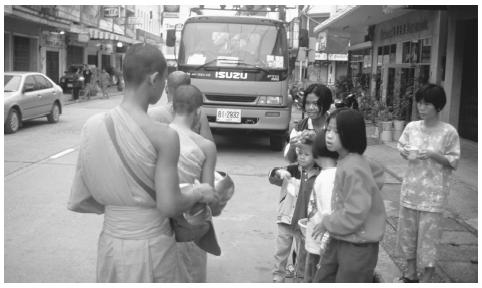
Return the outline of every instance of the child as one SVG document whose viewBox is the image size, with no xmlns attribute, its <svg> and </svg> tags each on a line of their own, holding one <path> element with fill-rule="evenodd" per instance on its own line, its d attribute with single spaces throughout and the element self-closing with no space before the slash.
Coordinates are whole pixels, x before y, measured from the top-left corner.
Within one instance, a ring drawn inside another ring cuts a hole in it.
<svg viewBox="0 0 482 288">
<path fill-rule="evenodd" d="M 407 273 L 399 279 L 406 283 L 418 283 L 417 268 L 423 273 L 421 282 L 429 282 L 434 272 L 437 255 L 436 246 L 441 233 L 440 221 L 443 211 L 446 207 L 449 190 L 450 175 L 457 166 L 460 156 L 460 140 L 456 129 L 452 126 L 439 120 L 439 114 L 446 102 L 446 96 L 442 87 L 432 84 L 427 84 L 419 89 L 415 95 L 418 111 L 422 120 L 409 123 L 404 130 L 399 140 L 398 148 L 403 158 L 408 159 L 408 168 L 401 187 L 399 219 L 397 238 L 397 248 L 407 262 Z"/>
<path fill-rule="evenodd" d="M 366 148 L 367 142 L 364 118 L 360 113 L 352 109 L 341 108 L 330 114 L 326 131 L 326 145 L 328 150 L 337 152 L 339 156 L 332 195 L 332 213 L 323 217 L 321 223 L 314 227 L 313 237 L 318 237 L 326 232 L 330 233 L 330 239 L 320 261 L 320 267 L 316 273 L 315 282 L 372 282 L 378 256 L 379 242 L 384 235 L 386 214 L 377 179 L 376 172 L 367 159 L 362 156 Z"/>
<path fill-rule="evenodd" d="M 336 164 L 338 157 L 338 153 L 328 150 L 326 146 L 324 130 L 316 135 L 313 145 L 312 150 L 315 163 L 322 169 L 315 180 L 308 208 L 308 219 L 305 240 L 305 249 L 308 251 L 306 260 L 304 281 L 311 284 L 316 271 L 316 266 L 320 259 L 322 241 L 313 238 L 312 234 L 314 226 L 321 222 L 323 215 L 331 213 L 331 199 L 336 170 Z"/>
<path fill-rule="evenodd" d="M 285 187 L 298 181 L 294 180 L 299 178 L 299 188 L 294 191 L 286 191 L 291 189 L 282 189 L 280 203 L 277 220 L 278 234 L 276 244 L 275 262 L 273 276 L 273 282 L 284 282 L 286 275 L 286 264 L 290 253 L 293 240 L 296 240 L 296 248 L 297 254 L 295 268 L 295 277 L 298 277 L 295 281 L 299 282 L 304 276 L 306 253 L 304 246 L 304 242 L 298 223 L 298 219 L 307 218 L 307 209 L 309 198 L 313 185 L 315 179 L 318 174 L 319 170 L 314 161 L 311 147 L 313 138 L 308 135 L 300 141 L 296 149 L 298 164 L 289 165 L 285 169 L 277 168 L 271 171 L 269 179 L 270 183 Z"/>
</svg>

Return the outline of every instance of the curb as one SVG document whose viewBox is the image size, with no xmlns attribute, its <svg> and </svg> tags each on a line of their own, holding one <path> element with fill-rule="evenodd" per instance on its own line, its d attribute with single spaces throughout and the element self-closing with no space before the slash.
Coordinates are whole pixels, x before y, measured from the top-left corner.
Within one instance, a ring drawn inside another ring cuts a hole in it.
<svg viewBox="0 0 482 288">
<path fill-rule="evenodd" d="M 69 99 L 63 101 L 63 105 L 65 106 L 78 103 L 82 103 L 94 100 L 103 99 L 102 96 L 99 95 L 91 96 L 90 99 L 86 99 L 86 96 L 80 96 L 79 95 L 79 100 L 77 103 L 76 101 L 71 99 L 72 95 L 70 94 L 63 94 L 64 99 Z M 114 92 L 109 94 L 110 97 L 118 96 L 123 94 L 124 91 L 117 91 L 117 90 Z M 85 100 L 81 100 L 81 97 L 83 98 L 85 97 Z"/>
</svg>

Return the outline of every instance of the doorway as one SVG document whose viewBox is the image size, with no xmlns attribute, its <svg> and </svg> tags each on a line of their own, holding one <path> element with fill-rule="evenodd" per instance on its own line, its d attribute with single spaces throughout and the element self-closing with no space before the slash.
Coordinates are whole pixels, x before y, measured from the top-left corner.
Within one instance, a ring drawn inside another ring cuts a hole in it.
<svg viewBox="0 0 482 288">
<path fill-rule="evenodd" d="M 46 75 L 57 84 L 59 83 L 59 52 L 57 51 L 46 51 Z"/>
<path fill-rule="evenodd" d="M 457 34 L 461 35 L 463 46 L 463 60 L 461 91 L 461 95 L 459 115 L 459 121 L 458 130 L 461 137 L 477 142 L 478 140 L 477 131 L 478 125 L 477 121 L 478 117 L 477 108 L 478 102 L 477 98 L 478 82 L 477 80 L 478 76 L 477 65 L 478 61 L 477 48 L 477 20 L 475 19 L 457 22 Z"/>
</svg>

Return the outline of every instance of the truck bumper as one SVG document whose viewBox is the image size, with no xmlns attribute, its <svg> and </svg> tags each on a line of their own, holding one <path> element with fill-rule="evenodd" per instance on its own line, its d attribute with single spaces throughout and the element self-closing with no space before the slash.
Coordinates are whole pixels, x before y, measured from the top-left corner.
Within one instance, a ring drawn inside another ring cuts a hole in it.
<svg viewBox="0 0 482 288">
<path fill-rule="evenodd" d="M 265 131 L 273 133 L 284 133 L 288 130 L 291 117 L 291 106 L 279 108 L 263 107 L 245 107 L 225 105 L 218 106 L 203 105 L 202 108 L 208 119 L 210 127 L 215 129 L 244 130 L 250 130 Z M 217 108 L 222 108 L 241 109 L 241 123 L 232 123 L 216 122 L 216 116 Z"/>
</svg>

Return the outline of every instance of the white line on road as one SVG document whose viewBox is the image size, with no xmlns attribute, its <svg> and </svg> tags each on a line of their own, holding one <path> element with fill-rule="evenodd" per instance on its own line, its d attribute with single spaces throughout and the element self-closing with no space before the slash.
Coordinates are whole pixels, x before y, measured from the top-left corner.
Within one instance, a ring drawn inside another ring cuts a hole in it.
<svg viewBox="0 0 482 288">
<path fill-rule="evenodd" d="M 50 159 L 54 159 L 59 158 L 65 155 L 74 151 L 76 149 L 72 148 L 68 148 L 70 149 L 67 149 L 50 157 Z"/>
</svg>

